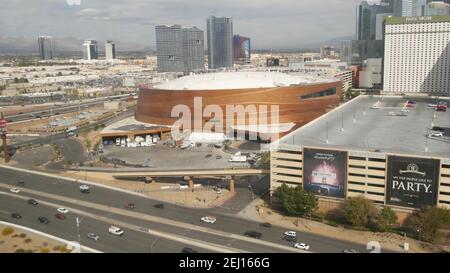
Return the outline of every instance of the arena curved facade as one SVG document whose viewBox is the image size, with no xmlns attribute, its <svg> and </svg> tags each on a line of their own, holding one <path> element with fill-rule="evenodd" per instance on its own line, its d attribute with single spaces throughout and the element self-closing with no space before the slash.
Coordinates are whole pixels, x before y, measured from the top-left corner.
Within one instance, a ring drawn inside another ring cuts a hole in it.
<svg viewBox="0 0 450 273">
<path fill-rule="evenodd" d="M 201 96 L 203 109 L 208 105 L 218 105 L 226 117 L 226 106 L 231 105 L 256 106 L 267 105 L 269 121 L 270 124 L 271 105 L 279 105 L 278 119 L 280 124 L 292 124 L 282 135 L 299 127 L 318 117 L 338 105 L 342 90 L 341 81 L 334 79 L 289 75 L 284 73 L 274 72 L 219 72 L 187 76 L 152 87 L 141 87 L 135 117 L 137 121 L 153 124 L 172 126 L 178 118 L 171 117 L 172 108 L 178 105 L 187 105 L 194 114 L 194 99 Z M 211 119 L 211 117 L 202 117 L 203 124 Z M 245 124 L 249 124 L 248 114 L 245 118 Z M 229 128 L 224 128 L 224 132 L 228 132 Z M 236 124 L 240 122 L 235 116 Z M 195 118 L 192 114 L 192 123 Z"/>
</svg>

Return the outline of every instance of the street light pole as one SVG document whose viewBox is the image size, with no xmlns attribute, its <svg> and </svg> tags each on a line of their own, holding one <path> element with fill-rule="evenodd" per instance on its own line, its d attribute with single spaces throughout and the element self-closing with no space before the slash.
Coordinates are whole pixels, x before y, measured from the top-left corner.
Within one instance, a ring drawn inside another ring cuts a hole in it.
<svg viewBox="0 0 450 273">
<path fill-rule="evenodd" d="M 250 188 L 252 195 L 252 200 L 256 199 L 254 197 L 254 193 L 251 185 L 247 179 L 248 187 Z"/>
<path fill-rule="evenodd" d="M 79 229 L 80 221 L 79 217 L 76 217 L 76 219 L 77 232 L 78 238 L 79 248 L 80 254 L 82 251 L 81 242 L 81 238 Z"/>
</svg>

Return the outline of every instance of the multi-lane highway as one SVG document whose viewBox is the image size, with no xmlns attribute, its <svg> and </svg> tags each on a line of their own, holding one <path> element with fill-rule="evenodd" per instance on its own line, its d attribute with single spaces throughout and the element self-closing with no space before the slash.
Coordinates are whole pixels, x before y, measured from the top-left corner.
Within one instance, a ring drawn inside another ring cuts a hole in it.
<svg viewBox="0 0 450 273">
<path fill-rule="evenodd" d="M 68 103 L 61 106 L 54 106 L 49 108 L 41 109 L 34 111 L 29 111 L 12 115 L 8 115 L 5 117 L 8 122 L 11 123 L 29 120 L 42 118 L 57 115 L 69 113 L 76 112 L 80 110 L 83 111 L 87 108 L 91 107 L 100 106 L 107 100 L 114 98 L 125 99 L 130 95 L 120 95 L 118 96 L 106 97 L 97 99 L 89 100 L 85 102 L 77 103 Z"/>
<path fill-rule="evenodd" d="M 77 240 L 75 216 L 83 218 L 80 228 L 81 232 L 82 244 L 95 249 L 106 252 L 179 252 L 183 247 L 188 246 L 201 252 L 296 252 L 291 243 L 282 240 L 282 235 L 286 230 L 280 227 L 264 228 L 259 223 L 240 218 L 216 209 L 194 209 L 168 204 L 162 209 L 153 207 L 160 202 L 137 194 L 93 185 L 90 194 L 82 194 L 79 190 L 79 183 L 56 177 L 0 167 L 0 220 L 14 222 L 69 240 Z M 298 232 L 298 241 L 308 243 L 312 252 L 341 252 L 345 249 L 349 248 L 365 251 L 365 246 L 345 241 L 338 240 L 307 233 Z M 125 229 L 125 233 L 121 238 L 107 233 L 108 228 L 113 223 Z M 57 207 L 65 207 L 70 209 L 67 220 L 59 220 L 54 217 Z M 263 234 L 261 239 L 255 239 L 243 236 L 246 231 L 257 231 Z M 215 224 L 201 223 L 200 218 L 207 215 L 218 218 Z M 16 194 L 10 192 L 9 188 L 16 187 L 19 181 L 24 181 L 26 186 L 20 187 L 21 192 Z M 97 233 L 102 238 L 97 242 L 85 238 L 88 232 Z M 40 216 L 45 216 L 51 220 L 48 225 L 41 224 L 36 220 Z M 34 198 L 41 203 L 35 207 L 26 203 L 28 198 Z M 15 221 L 10 215 L 14 212 L 22 213 L 23 218 Z M 127 202 L 136 204 L 136 209 L 130 210 L 123 208 Z"/>
</svg>

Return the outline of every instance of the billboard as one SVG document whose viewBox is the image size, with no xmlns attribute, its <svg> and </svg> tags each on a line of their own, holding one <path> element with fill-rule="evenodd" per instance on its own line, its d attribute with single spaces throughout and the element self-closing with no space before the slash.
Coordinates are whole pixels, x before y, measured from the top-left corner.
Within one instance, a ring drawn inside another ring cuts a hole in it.
<svg viewBox="0 0 450 273">
<path fill-rule="evenodd" d="M 409 157 L 389 156 L 388 159 L 386 194 L 386 204 L 406 207 L 419 208 L 425 205 L 435 205 L 437 201 L 438 190 L 440 161 L 436 159 L 430 159 Z"/>
<path fill-rule="evenodd" d="M 245 39 L 242 43 L 242 51 L 244 54 L 245 61 L 246 60 L 250 61 L 250 41 L 249 39 Z"/>
<path fill-rule="evenodd" d="M 250 61 L 250 49 L 251 51 L 250 44 L 250 38 L 238 35 L 234 35 L 233 38 L 233 55 L 234 61 L 241 62 L 249 63 Z"/>
<path fill-rule="evenodd" d="M 345 194 L 347 174 L 347 152 L 341 151 L 326 150 L 305 148 L 303 152 L 303 181 L 304 189 L 313 192 L 318 195 L 341 198 L 345 198 Z"/>
</svg>

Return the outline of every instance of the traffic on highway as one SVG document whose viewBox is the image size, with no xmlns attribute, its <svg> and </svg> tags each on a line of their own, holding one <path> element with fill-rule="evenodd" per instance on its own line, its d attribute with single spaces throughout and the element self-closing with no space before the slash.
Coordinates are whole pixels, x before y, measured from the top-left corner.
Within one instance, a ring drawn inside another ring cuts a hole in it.
<svg viewBox="0 0 450 273">
<path fill-rule="evenodd" d="M 189 247 L 198 252 L 254 252 L 258 253 L 269 252 L 342 252 L 347 249 L 354 249 L 361 252 L 365 251 L 365 246 L 309 234 L 286 230 L 275 226 L 250 221 L 210 209 L 193 209 L 156 201 L 135 193 L 107 188 L 103 186 L 68 180 L 60 177 L 15 169 L 0 167 L 0 182 L 1 206 L 0 221 L 12 221 L 60 236 L 75 242 L 78 237 L 75 218 L 81 218 L 80 231 L 81 244 L 105 252 L 149 252 L 148 242 L 144 248 L 142 242 L 133 239 L 140 236 L 147 242 L 157 238 L 160 243 L 154 245 L 151 251 L 166 252 L 182 252 L 183 248 Z M 121 244 L 116 240 L 125 240 L 127 245 Z M 161 244 L 166 241 L 166 245 Z"/>
</svg>

